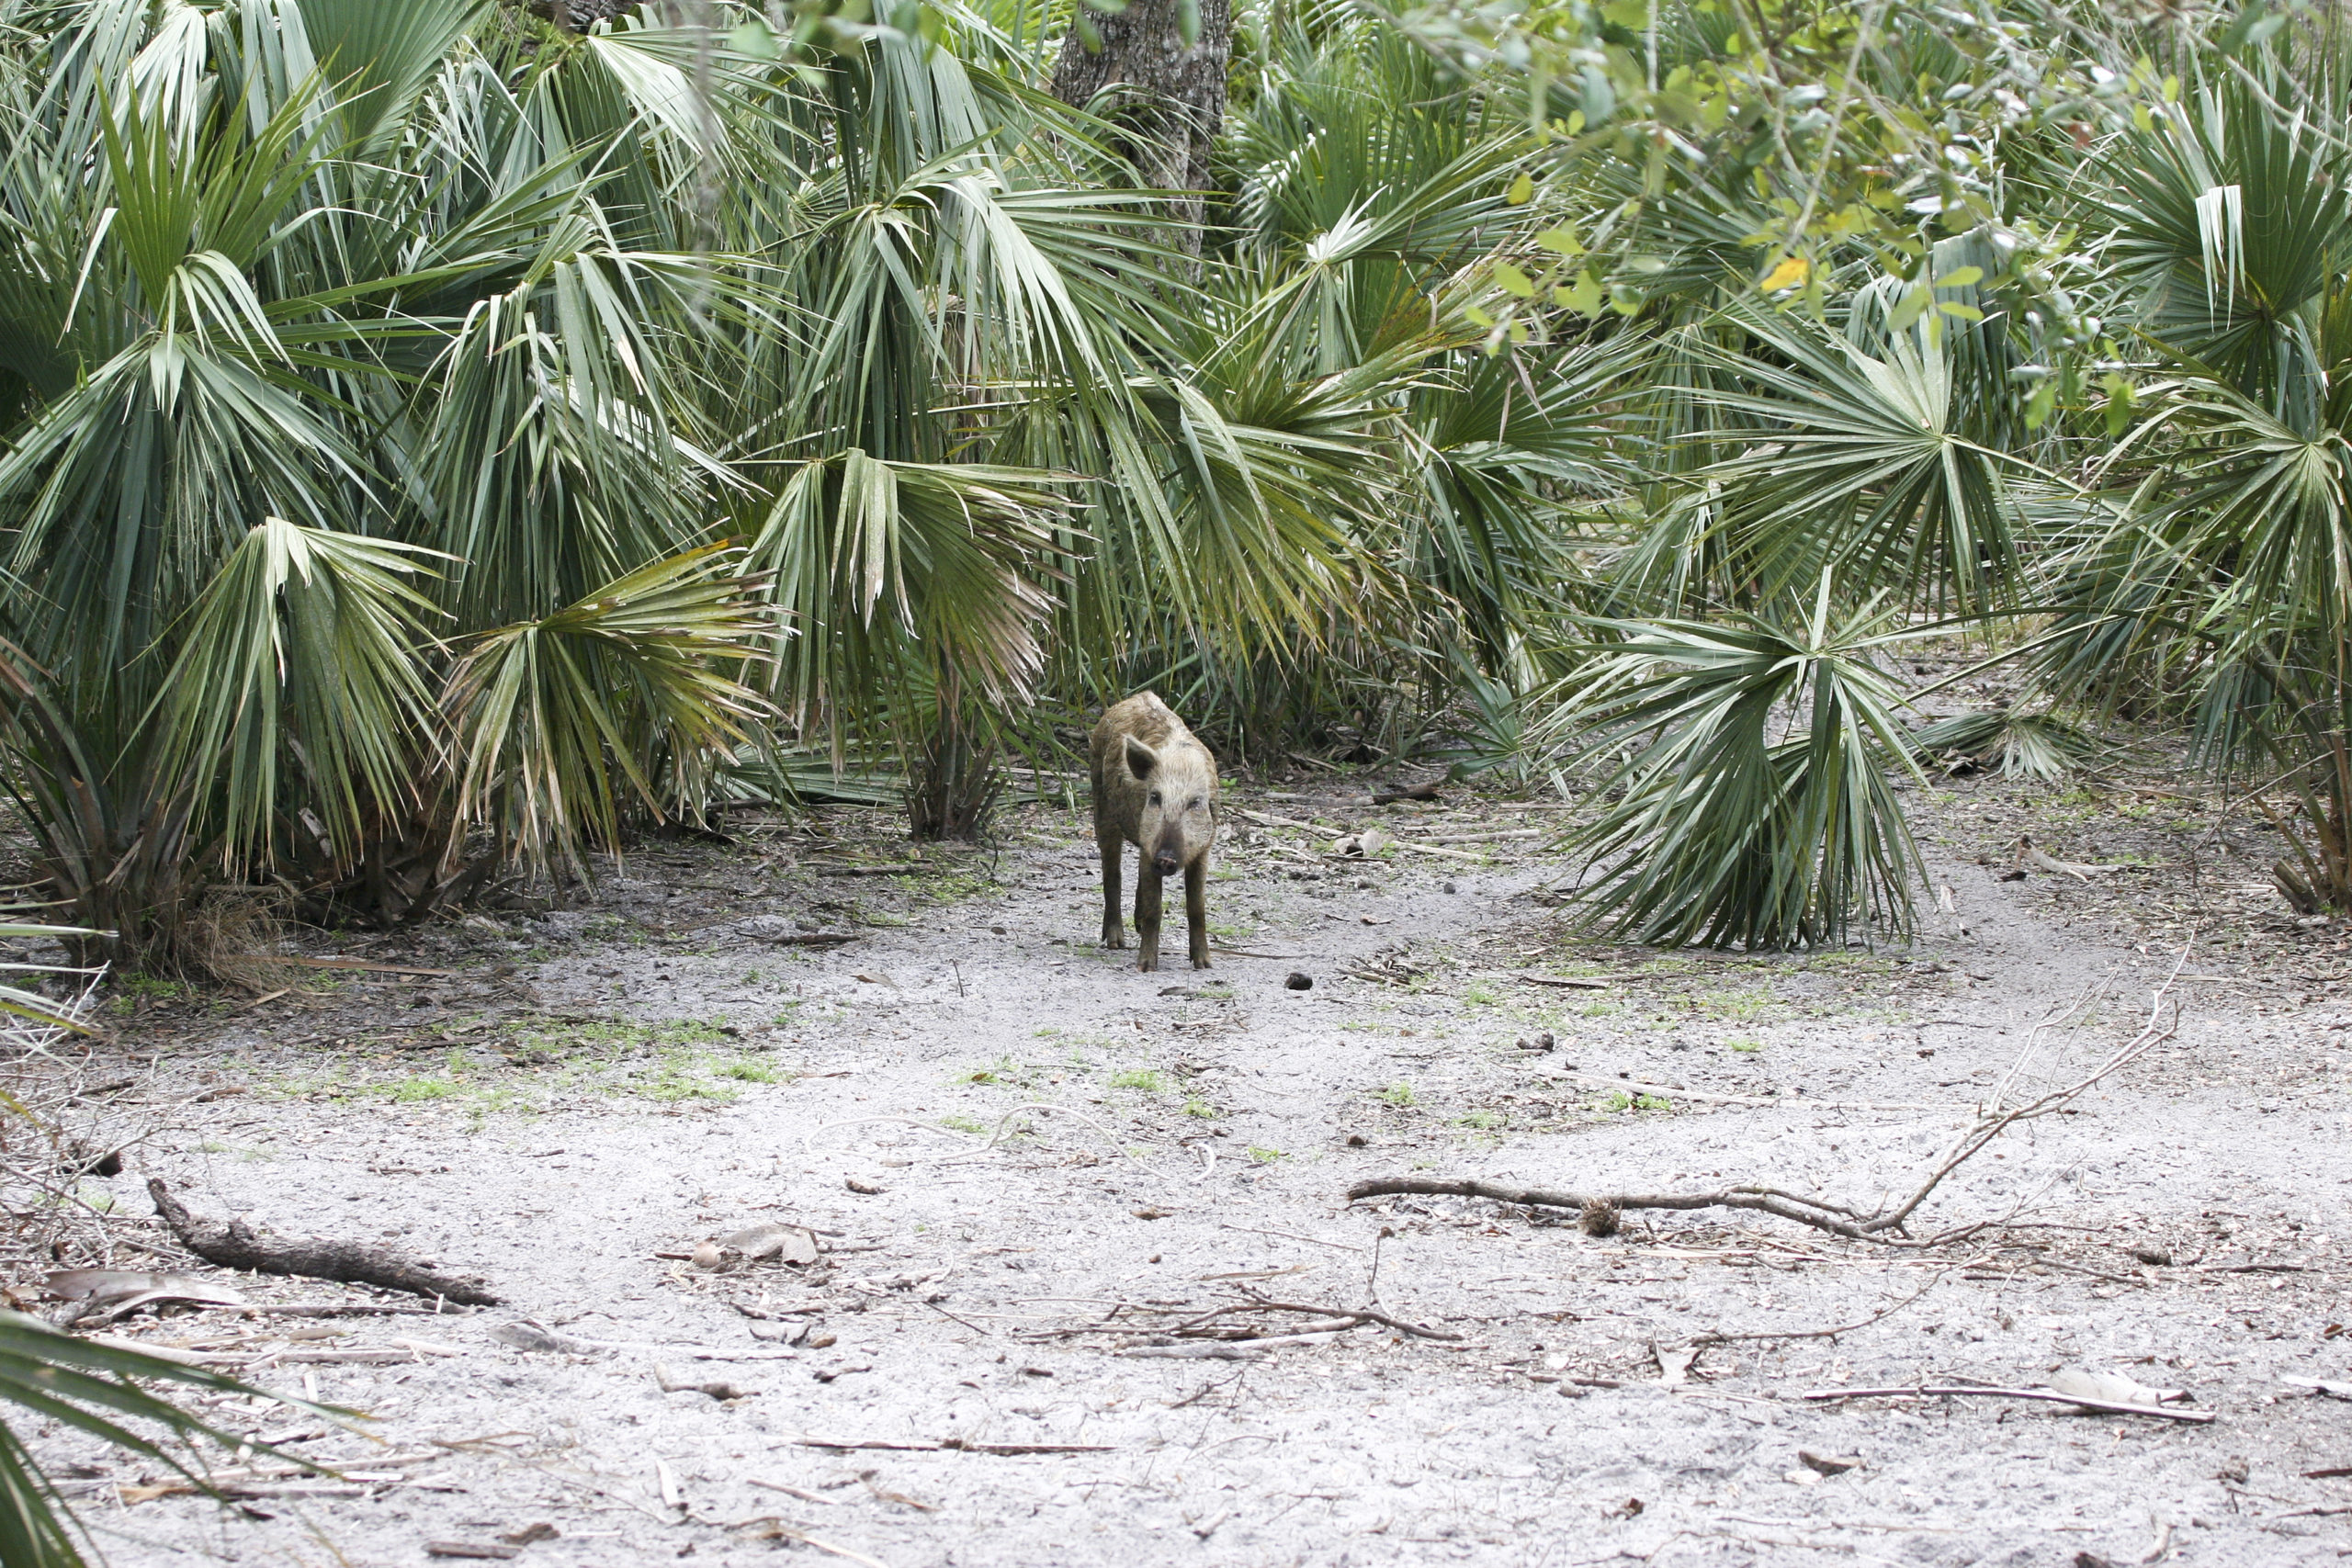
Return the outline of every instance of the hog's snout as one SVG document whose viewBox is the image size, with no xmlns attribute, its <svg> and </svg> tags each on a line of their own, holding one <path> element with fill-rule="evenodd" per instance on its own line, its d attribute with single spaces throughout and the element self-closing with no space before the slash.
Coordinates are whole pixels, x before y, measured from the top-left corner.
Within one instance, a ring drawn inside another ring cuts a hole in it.
<svg viewBox="0 0 2352 1568">
<path fill-rule="evenodd" d="M 1162 851 L 1155 854 L 1152 859 L 1153 870 L 1163 878 L 1173 876 L 1181 868 L 1181 862 L 1175 854 Z"/>
</svg>

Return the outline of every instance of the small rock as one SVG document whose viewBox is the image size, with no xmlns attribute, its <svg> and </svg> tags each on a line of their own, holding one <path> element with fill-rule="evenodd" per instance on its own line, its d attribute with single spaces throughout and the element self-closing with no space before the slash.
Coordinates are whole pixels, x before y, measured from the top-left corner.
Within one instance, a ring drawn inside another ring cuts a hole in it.
<svg viewBox="0 0 2352 1568">
<path fill-rule="evenodd" d="M 837 1336 L 829 1332 L 812 1335 L 806 1342 L 808 1348 L 822 1349 L 833 1347 L 838 1341 Z"/>
<path fill-rule="evenodd" d="M 2155 1267 L 2170 1267 L 2174 1260 L 2168 1248 L 2154 1245 L 2143 1245 L 2132 1248 L 2131 1255 L 2141 1263 Z"/>
<path fill-rule="evenodd" d="M 885 1190 L 880 1186 L 854 1178 L 846 1179 L 847 1190 L 862 1195 L 881 1195 Z"/>
<path fill-rule="evenodd" d="M 1285 988 L 1295 991 L 1305 991 L 1310 989 L 1314 983 L 1313 977 L 1305 972 L 1294 971 L 1289 974 L 1284 981 Z"/>
<path fill-rule="evenodd" d="M 1799 1450 L 1799 1460 L 1806 1468 L 1824 1476 L 1834 1476 L 1860 1467 L 1862 1461 L 1859 1458 L 1820 1454 L 1808 1450 Z"/>
<path fill-rule="evenodd" d="M 1363 1147 L 1367 1145 L 1368 1140 L 1362 1133 L 1350 1133 L 1345 1139 L 1345 1144 L 1351 1147 Z"/>
<path fill-rule="evenodd" d="M 1448 879 L 1442 885 L 1442 891 L 1449 895 L 1456 894 L 1457 890 L 1455 883 Z"/>
<path fill-rule="evenodd" d="M 1532 1035 L 1519 1038 L 1516 1043 L 1517 1048 L 1523 1051 L 1547 1053 L 1555 1049 L 1555 1035 L 1547 1030 Z"/>
</svg>

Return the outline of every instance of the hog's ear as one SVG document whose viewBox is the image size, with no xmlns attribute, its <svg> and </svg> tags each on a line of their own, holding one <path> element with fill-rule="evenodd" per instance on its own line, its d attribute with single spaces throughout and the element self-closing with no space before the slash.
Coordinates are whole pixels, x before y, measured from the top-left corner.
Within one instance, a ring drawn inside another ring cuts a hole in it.
<svg viewBox="0 0 2352 1568">
<path fill-rule="evenodd" d="M 1147 779 L 1159 764 L 1159 760 L 1154 750 L 1130 735 L 1125 741 L 1125 758 L 1127 767 L 1134 778 L 1139 781 Z"/>
</svg>

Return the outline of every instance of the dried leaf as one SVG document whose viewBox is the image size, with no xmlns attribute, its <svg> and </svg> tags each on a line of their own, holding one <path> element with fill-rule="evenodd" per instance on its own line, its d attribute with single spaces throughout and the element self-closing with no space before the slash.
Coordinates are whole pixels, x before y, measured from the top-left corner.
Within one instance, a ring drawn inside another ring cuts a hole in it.
<svg viewBox="0 0 2352 1568">
<path fill-rule="evenodd" d="M 2147 1386 L 2122 1373 L 2090 1371 L 2079 1369 L 2064 1369 L 2049 1379 L 2049 1387 L 2054 1392 L 2074 1397 L 2113 1404 L 2128 1404 L 2152 1406 L 2188 1398 L 2185 1391 Z"/>
<path fill-rule="evenodd" d="M 737 1253 L 749 1261 L 774 1260 L 800 1267 L 818 1262 L 822 1253 L 816 1234 L 806 1226 L 772 1223 L 752 1226 L 718 1238 L 716 1244 L 719 1248 Z M 700 1264 L 699 1247 L 695 1261 Z"/>
<path fill-rule="evenodd" d="M 235 1306 L 247 1304 L 244 1296 L 231 1288 L 185 1275 L 93 1269 L 52 1272 L 45 1280 L 46 1288 L 60 1300 L 86 1300 L 95 1307 L 108 1307 L 117 1317 L 152 1302 L 183 1302 L 207 1305 Z"/>
</svg>

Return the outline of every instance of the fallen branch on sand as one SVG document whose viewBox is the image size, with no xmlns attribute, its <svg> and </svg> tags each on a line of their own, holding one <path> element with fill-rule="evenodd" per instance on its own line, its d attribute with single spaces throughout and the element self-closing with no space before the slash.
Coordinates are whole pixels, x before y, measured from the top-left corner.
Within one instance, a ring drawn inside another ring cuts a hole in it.
<svg viewBox="0 0 2352 1568">
<path fill-rule="evenodd" d="M 1347 1309 L 1273 1301 L 1251 1292 L 1250 1306 L 1256 1310 L 1307 1314 L 1338 1328 L 1376 1325 L 1410 1337 L 1446 1341 L 1461 1340 L 1462 1335 L 1416 1325 L 1369 1307 Z"/>
<path fill-rule="evenodd" d="M 1222 1302 L 1186 1317 L 1175 1317 L 1166 1307 L 1149 1308 L 1121 1302 L 1104 1320 L 1072 1327 L 1029 1331 L 1016 1337 L 1029 1343 L 1108 1335 L 1139 1340 L 1114 1352 L 1122 1357 L 1143 1359 L 1244 1360 L 1278 1347 L 1324 1344 L 1352 1329 L 1376 1325 L 1408 1337 L 1458 1343 L 1464 1336 L 1409 1323 L 1369 1305 L 1351 1308 L 1274 1300 L 1243 1286 L 1243 1300 Z M 1266 1323 L 1262 1316 L 1271 1314 L 1302 1314 L 1307 1321 Z M 1241 1314 L 1253 1321 L 1231 1321 Z"/>
<path fill-rule="evenodd" d="M 881 1450 L 931 1452 L 958 1452 L 1000 1457 L 1006 1457 L 1116 1451 L 1112 1445 L 1039 1443 L 992 1443 L 953 1438 L 935 1442 L 910 1440 L 834 1440 L 803 1437 L 792 1440 L 797 1446 L 836 1451 Z"/>
<path fill-rule="evenodd" d="M 297 966 L 329 970 L 344 970 L 426 977 L 454 977 L 458 971 L 393 964 L 341 957 L 320 957 L 258 953 L 234 955 L 239 958 L 258 964 Z"/>
<path fill-rule="evenodd" d="M 2108 1055 L 2090 1073 L 2069 1085 L 2005 1112 L 1998 1108 L 2034 1049 L 2032 1038 L 1976 1117 L 1922 1183 L 1898 1204 L 1868 1213 L 1847 1205 L 1762 1186 L 1742 1186 L 1694 1193 L 1619 1194 L 1544 1190 L 1469 1179 L 1378 1178 L 1356 1183 L 1347 1190 L 1350 1201 L 1387 1195 L 1438 1195 L 1475 1197 L 1520 1205 L 1578 1211 L 1589 1233 L 1613 1234 L 1622 1211 L 1728 1208 L 1769 1214 L 1847 1238 L 1894 1247 L 1925 1247 L 1949 1244 L 1999 1225 L 2000 1220 L 1980 1221 L 1922 1237 L 1911 1237 L 1905 1224 L 1944 1179 L 1996 1138 L 2018 1123 L 2053 1113 L 2171 1035 L 2175 1025 L 2162 1022 L 2165 998 L 2188 955 L 2187 947 L 2154 996 L 2147 1022 L 2137 1034 Z"/>
<path fill-rule="evenodd" d="M 1945 1269 L 1932 1275 L 1916 1292 L 1860 1319 L 1826 1328 L 1793 1331 L 1766 1331 L 1727 1334 L 1716 1329 L 1692 1337 L 1691 1345 L 1704 1347 L 1744 1342 L 1785 1341 L 1835 1337 L 1871 1326 L 1923 1298 L 1950 1270 Z"/>
<path fill-rule="evenodd" d="M 183 1246 L 207 1261 L 221 1267 L 369 1285 L 470 1305 L 497 1305 L 501 1301 L 481 1280 L 442 1275 L 394 1254 L 352 1243 L 317 1239 L 289 1242 L 266 1241 L 242 1220 L 232 1219 L 226 1224 L 196 1217 L 171 1194 L 161 1179 L 151 1179 L 147 1187 L 157 1212 Z"/>
<path fill-rule="evenodd" d="M 758 1533 L 750 1539 L 759 1540 L 781 1540 L 805 1545 L 820 1551 L 861 1564 L 863 1568 L 888 1568 L 888 1564 L 856 1550 L 828 1541 L 788 1526 L 774 1516 L 762 1516 L 727 1525 L 728 1529 L 755 1529 Z"/>
<path fill-rule="evenodd" d="M 1849 1390 L 1843 1389 L 1809 1391 L 1802 1396 L 1808 1401 L 1838 1401 L 1865 1398 L 1973 1396 L 2024 1400 L 2069 1405 L 2085 1411 L 2144 1416 L 2195 1424 L 2210 1424 L 2217 1418 L 2213 1414 L 2173 1409 L 2161 1406 L 2099 1400 L 2049 1389 L 2014 1389 L 1971 1385 L 1924 1385 L 1906 1387 Z"/>
</svg>

